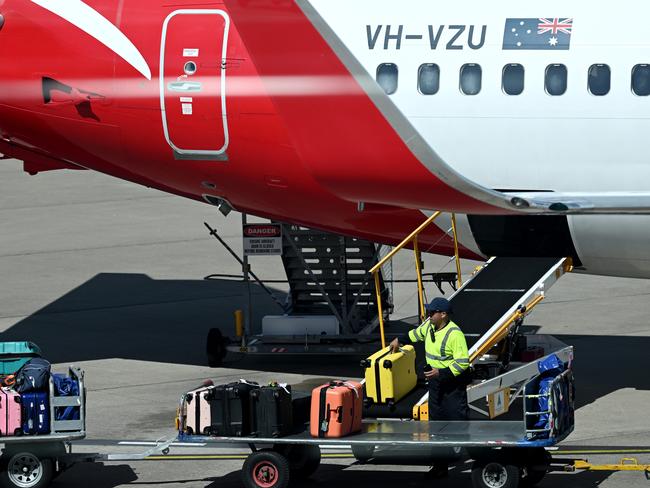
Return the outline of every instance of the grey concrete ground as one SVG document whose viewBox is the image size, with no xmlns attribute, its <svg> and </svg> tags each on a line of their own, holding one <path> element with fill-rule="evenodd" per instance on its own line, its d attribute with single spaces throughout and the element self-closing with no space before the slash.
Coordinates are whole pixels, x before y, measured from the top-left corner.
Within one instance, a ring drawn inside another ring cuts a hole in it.
<svg viewBox="0 0 650 488">
<path fill-rule="evenodd" d="M 205 367 L 204 340 L 211 326 L 231 332 L 233 310 L 244 307 L 243 286 L 235 280 L 203 280 L 211 273 L 238 274 L 240 266 L 207 233 L 202 222 L 209 222 L 238 252 L 241 248 L 239 215 L 233 213 L 226 219 L 211 207 L 89 172 L 53 172 L 29 177 L 14 160 L 0 163 L 0 340 L 28 339 L 37 342 L 60 370 L 71 362 L 86 369 L 89 407 L 88 439 L 76 447 L 86 451 L 140 450 L 144 448 L 117 446 L 117 440 L 149 441 L 171 433 L 178 395 L 207 378 L 225 382 L 244 377 L 260 381 L 276 379 L 307 385 L 332 376 L 359 377 L 358 361 L 339 358 L 289 360 L 230 357 L 223 368 L 212 369 Z M 529 322 L 575 346 L 579 406 L 576 432 L 564 443 L 567 447 L 650 447 L 650 380 L 646 361 L 650 347 L 650 281 L 574 275 L 563 278 L 531 316 Z M 56 480 L 53 486 L 86 487 L 150 486 L 191 487 L 240 487 L 239 471 L 242 460 L 156 461 L 76 466 Z M 354 485 L 367 488 L 381 483 L 424 486 L 423 467 L 354 466 L 351 459 L 327 459 L 314 478 L 303 486 Z M 551 474 L 540 486 L 616 487 L 648 485 L 641 473 Z M 413 315 L 417 309 L 413 285 L 396 286 L 396 318 Z M 285 277 L 278 258 L 254 258 L 252 268 L 264 280 Z M 279 310 L 264 292 L 255 286 L 255 325 L 263 315 Z M 412 257 L 404 252 L 395 262 L 396 277 L 412 278 Z M 470 486 L 469 474 L 458 467 L 440 486 Z M 234 450 L 206 447 L 178 448 L 173 451 L 182 454 L 224 454 Z M 426 271 L 451 270 L 445 258 L 427 256 Z M 612 462 L 623 455 L 588 456 L 594 462 Z M 282 298 L 287 286 L 274 284 L 273 290 Z M 650 453 L 636 455 L 641 462 L 650 463 Z M 463 269 L 470 271 L 477 263 L 466 262 Z"/>
</svg>

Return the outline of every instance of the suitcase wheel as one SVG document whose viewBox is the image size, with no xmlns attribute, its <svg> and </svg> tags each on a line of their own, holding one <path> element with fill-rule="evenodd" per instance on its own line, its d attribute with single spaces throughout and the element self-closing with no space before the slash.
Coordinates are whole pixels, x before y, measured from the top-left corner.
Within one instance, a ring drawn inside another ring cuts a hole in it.
<svg viewBox="0 0 650 488">
<path fill-rule="evenodd" d="M 391 369 L 392 367 L 392 361 L 387 359 L 383 361 L 383 367 L 386 369 Z"/>
<path fill-rule="evenodd" d="M 371 365 L 371 361 L 367 359 L 363 359 L 362 361 L 361 359 L 360 365 L 362 368 L 366 368 L 366 369 L 370 367 Z"/>
</svg>

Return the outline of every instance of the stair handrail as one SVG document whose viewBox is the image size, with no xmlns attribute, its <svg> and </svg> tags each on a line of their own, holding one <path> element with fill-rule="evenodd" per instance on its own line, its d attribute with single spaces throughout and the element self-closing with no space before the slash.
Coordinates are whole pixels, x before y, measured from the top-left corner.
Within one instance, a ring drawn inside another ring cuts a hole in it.
<svg viewBox="0 0 650 488">
<path fill-rule="evenodd" d="M 424 304 L 424 289 L 422 278 L 420 251 L 418 243 L 418 235 L 432 223 L 436 218 L 442 214 L 442 211 L 436 211 L 402 241 L 396 246 L 374 266 L 368 271 L 374 276 L 377 301 L 377 305 L 380 329 L 382 348 L 386 347 L 384 323 L 380 286 L 379 271 L 385 263 L 392 259 L 396 253 L 402 249 L 412 241 L 415 259 L 415 264 L 418 280 L 418 290 L 420 314 L 421 321 L 424 320 L 425 313 Z M 451 218 L 454 247 L 454 255 L 456 263 L 458 287 L 462 286 L 457 230 L 455 214 L 451 213 Z"/>
<path fill-rule="evenodd" d="M 399 251 L 402 249 L 421 232 L 433 222 L 438 216 L 442 214 L 442 211 L 437 211 L 429 217 L 400 243 L 396 246 L 383 258 L 374 266 L 370 269 L 370 273 L 375 273 L 388 261 Z"/>
</svg>

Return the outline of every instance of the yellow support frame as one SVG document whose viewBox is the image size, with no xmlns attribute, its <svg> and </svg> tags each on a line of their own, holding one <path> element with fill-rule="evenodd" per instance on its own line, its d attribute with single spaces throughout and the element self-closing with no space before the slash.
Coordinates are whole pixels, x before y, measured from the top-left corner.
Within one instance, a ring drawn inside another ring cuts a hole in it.
<svg viewBox="0 0 650 488">
<path fill-rule="evenodd" d="M 456 218 L 454 213 L 451 216 L 452 229 L 454 246 L 454 252 L 456 265 L 457 275 L 457 286 L 459 289 L 462 285 L 462 280 L 460 263 L 458 241 L 457 235 L 457 231 Z"/>
<path fill-rule="evenodd" d="M 485 354 L 507 335 L 511 324 L 518 319 L 523 317 L 528 313 L 540 302 L 544 299 L 544 295 L 539 295 L 526 305 L 524 313 L 518 310 L 511 315 L 497 330 L 493 332 L 489 339 L 478 349 L 470 356 L 470 364 Z"/>
<path fill-rule="evenodd" d="M 416 271 L 417 275 L 418 287 L 419 307 L 420 311 L 420 323 L 424 320 L 425 316 L 424 299 L 424 290 L 422 278 L 421 261 L 421 256 L 418 245 L 418 240 L 416 235 L 413 240 L 415 263 Z"/>
<path fill-rule="evenodd" d="M 424 302 L 424 288 L 422 279 L 421 256 L 417 238 L 419 234 L 431 224 L 442 212 L 437 210 L 390 252 L 373 267 L 369 271 L 374 277 L 376 296 L 381 338 L 382 348 L 386 347 L 385 333 L 379 276 L 378 272 L 385 263 L 392 259 L 395 255 L 399 251 L 412 241 L 414 252 L 418 283 L 418 292 L 420 307 L 420 319 L 424 320 L 425 311 Z M 458 287 L 462 286 L 458 242 L 458 238 L 455 214 L 451 213 L 451 217 L 454 246 L 454 254 L 456 262 L 457 278 Z"/>
</svg>

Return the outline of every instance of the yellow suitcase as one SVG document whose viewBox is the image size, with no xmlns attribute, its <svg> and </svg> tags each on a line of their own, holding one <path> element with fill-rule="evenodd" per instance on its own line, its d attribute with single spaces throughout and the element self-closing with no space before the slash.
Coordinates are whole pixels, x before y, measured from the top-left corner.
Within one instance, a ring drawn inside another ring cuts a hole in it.
<svg viewBox="0 0 650 488">
<path fill-rule="evenodd" d="M 386 404 L 393 404 L 397 402 L 416 387 L 417 377 L 415 366 L 415 351 L 413 345 L 405 345 L 396 353 L 391 353 L 389 347 L 382 349 L 361 362 L 361 366 L 365 368 L 365 385 L 367 402 Z"/>
</svg>

